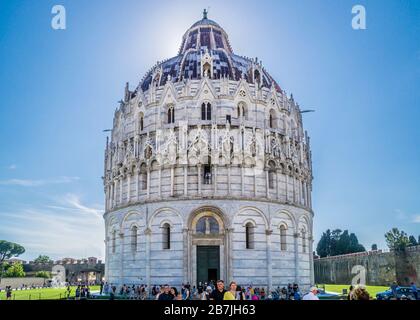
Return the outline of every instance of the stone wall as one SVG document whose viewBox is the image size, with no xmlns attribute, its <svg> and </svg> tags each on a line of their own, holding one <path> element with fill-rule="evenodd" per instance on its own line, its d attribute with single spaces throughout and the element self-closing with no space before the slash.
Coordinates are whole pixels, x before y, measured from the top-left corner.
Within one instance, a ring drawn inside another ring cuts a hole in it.
<svg viewBox="0 0 420 320">
<path fill-rule="evenodd" d="M 104 271 L 105 267 L 101 260 L 97 261 L 94 261 L 94 263 L 89 263 L 89 261 L 83 262 L 80 260 L 74 260 L 73 264 L 69 262 L 65 263 L 61 262 L 57 263 L 51 261 L 51 262 L 43 264 L 39 263 L 30 263 L 22 265 L 27 276 L 33 276 L 39 271 L 46 271 L 51 272 L 54 265 L 62 265 L 66 272 L 66 281 L 71 282 L 78 282 L 78 278 L 82 281 L 87 281 L 89 274 L 95 274 L 96 282 L 100 282 L 105 273 Z"/>
<path fill-rule="evenodd" d="M 388 286 L 395 280 L 401 285 L 407 285 L 411 282 L 415 282 L 419 287 L 420 283 L 420 246 L 408 247 L 404 253 L 387 252 L 377 251 L 373 251 L 322 258 L 314 259 L 315 282 L 321 284 L 350 284 L 353 278 L 359 273 L 356 266 L 361 266 L 365 267 L 366 285 L 379 285 Z"/>
<path fill-rule="evenodd" d="M 44 284 L 47 280 L 43 278 L 35 277 L 24 277 L 22 278 L 2 278 L 0 283 L 0 287 L 2 290 L 7 286 L 11 286 L 13 290 L 14 289 L 22 286 L 23 285 L 27 285 L 28 287 L 33 285 L 36 286 L 43 286 Z"/>
</svg>

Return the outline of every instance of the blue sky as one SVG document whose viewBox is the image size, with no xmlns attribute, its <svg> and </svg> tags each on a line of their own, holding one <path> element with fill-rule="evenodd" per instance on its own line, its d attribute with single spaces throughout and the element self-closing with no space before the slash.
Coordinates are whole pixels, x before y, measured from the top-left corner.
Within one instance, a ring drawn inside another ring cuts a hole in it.
<svg viewBox="0 0 420 320">
<path fill-rule="evenodd" d="M 312 139 L 314 182 L 313 203 L 315 215 L 315 239 L 327 228 L 350 229 L 366 247 L 376 242 L 381 249 L 386 247 L 383 234 L 392 227 L 398 227 L 417 236 L 420 229 L 420 128 L 418 124 L 420 117 L 420 1 L 309 0 L 305 1 L 177 1 L 101 1 L 97 0 L 17 1 L 0 1 L 0 238 L 23 244 L 28 249 L 22 258 L 31 259 L 42 253 L 57 258 L 68 256 L 81 257 L 91 255 L 103 257 L 103 188 L 101 178 L 103 170 L 104 129 L 111 127 L 113 114 L 127 81 L 134 87 L 149 68 L 156 62 L 176 55 L 183 33 L 197 20 L 201 19 L 203 8 L 209 8 L 209 18 L 214 19 L 227 31 L 234 51 L 239 54 L 259 58 L 281 87 L 293 95 L 303 108 L 314 108 L 317 112 L 304 115 L 304 124 Z M 351 28 L 352 5 L 363 4 L 367 12 L 367 30 L 356 31 Z M 67 12 L 67 30 L 51 29 L 51 8 L 58 3 L 64 5 Z"/>
</svg>

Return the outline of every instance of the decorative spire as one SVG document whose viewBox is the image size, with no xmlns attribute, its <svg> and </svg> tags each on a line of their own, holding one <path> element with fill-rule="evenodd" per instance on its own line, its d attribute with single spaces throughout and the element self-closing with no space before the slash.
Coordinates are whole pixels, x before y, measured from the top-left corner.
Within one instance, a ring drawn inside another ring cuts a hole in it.
<svg viewBox="0 0 420 320">
<path fill-rule="evenodd" d="M 205 8 L 203 11 L 203 19 L 207 19 L 207 16 L 208 12 Z"/>
</svg>

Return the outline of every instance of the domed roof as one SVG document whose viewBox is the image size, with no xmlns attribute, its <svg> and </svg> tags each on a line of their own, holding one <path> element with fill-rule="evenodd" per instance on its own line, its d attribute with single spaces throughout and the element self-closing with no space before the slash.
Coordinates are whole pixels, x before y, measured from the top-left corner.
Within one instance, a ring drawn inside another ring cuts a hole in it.
<svg viewBox="0 0 420 320">
<path fill-rule="evenodd" d="M 213 63 L 212 78 L 215 79 L 223 77 L 238 81 L 243 78 L 250 83 L 254 83 L 255 79 L 255 72 L 261 75 L 260 80 L 260 86 L 269 88 L 273 85 L 277 91 L 281 93 L 281 89 L 271 76 L 262 67 L 260 62 L 256 59 L 252 59 L 234 54 L 229 42 L 227 34 L 219 24 L 214 21 L 207 18 L 207 11 L 204 10 L 202 19 L 193 24 L 185 33 L 182 39 L 182 43 L 177 56 L 158 63 L 147 73 L 139 85 L 143 91 L 147 91 L 152 83 L 157 86 L 164 85 L 170 79 L 175 82 L 190 79 L 201 79 L 201 57 L 207 53 L 211 56 Z"/>
<path fill-rule="evenodd" d="M 203 15 L 203 19 L 200 20 L 195 23 L 190 27 L 193 28 L 198 26 L 207 25 L 215 26 L 221 28 L 219 24 L 214 21 L 207 18 L 207 12 L 208 11 L 204 10 Z"/>
</svg>

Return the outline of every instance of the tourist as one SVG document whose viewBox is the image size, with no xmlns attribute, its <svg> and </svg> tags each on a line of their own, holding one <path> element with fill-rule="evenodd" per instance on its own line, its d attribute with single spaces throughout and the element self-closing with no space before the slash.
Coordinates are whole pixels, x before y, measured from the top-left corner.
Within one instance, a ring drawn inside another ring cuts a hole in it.
<svg viewBox="0 0 420 320">
<path fill-rule="evenodd" d="M 196 287 L 194 285 L 191 291 L 191 299 L 197 300 L 198 296 L 198 291 Z"/>
<path fill-rule="evenodd" d="M 266 295 L 265 290 L 263 287 L 260 292 L 260 296 L 261 300 L 265 300 Z"/>
<path fill-rule="evenodd" d="M 414 295 L 415 300 L 418 300 L 418 291 L 415 283 L 413 282 L 411 282 L 411 288 L 413 292 L 413 297 Z"/>
<path fill-rule="evenodd" d="M 352 300 L 350 298 L 352 293 L 354 289 L 353 285 L 352 284 L 349 288 L 349 290 L 347 296 L 347 300 Z"/>
<path fill-rule="evenodd" d="M 104 285 L 103 281 L 101 281 L 100 286 L 100 295 L 102 295 L 103 291 Z"/>
<path fill-rule="evenodd" d="M 201 293 L 200 296 L 200 300 L 210 300 L 210 297 L 212 290 L 210 286 L 207 286 L 206 290 Z"/>
<path fill-rule="evenodd" d="M 163 288 L 163 292 L 159 295 L 158 300 L 174 300 L 174 296 L 170 293 L 170 290 L 169 285 L 165 284 Z"/>
<path fill-rule="evenodd" d="M 390 288 L 392 292 L 394 298 L 397 299 L 398 299 L 397 290 L 399 286 L 398 286 L 397 282 L 394 281 Z"/>
<path fill-rule="evenodd" d="M 370 296 L 366 289 L 363 285 L 357 285 L 352 292 L 350 296 L 350 300 L 370 300 Z"/>
<path fill-rule="evenodd" d="M 181 294 L 181 299 L 179 299 L 178 295 L 179 297 L 178 289 L 177 291 L 176 287 L 171 287 L 170 292 L 170 293 L 173 297 L 174 300 L 182 300 L 182 296 Z"/>
<path fill-rule="evenodd" d="M 216 289 L 212 291 L 212 292 L 210 296 L 210 300 L 221 301 L 224 299 L 224 295 L 226 291 L 224 287 L 224 281 L 222 280 L 218 280 L 216 284 Z"/>
<path fill-rule="evenodd" d="M 242 286 L 237 286 L 236 299 L 237 300 L 245 300 L 245 290 L 240 287 Z"/>
<path fill-rule="evenodd" d="M 188 287 L 188 285 L 187 285 L 183 286 L 183 287 L 181 291 L 182 291 L 182 300 L 189 300 L 190 298 L 190 291 Z"/>
<path fill-rule="evenodd" d="M 280 292 L 280 299 L 283 300 L 287 300 L 287 291 L 286 287 L 283 287 Z"/>
<path fill-rule="evenodd" d="M 116 288 L 117 290 L 116 286 L 111 286 L 110 299 L 110 300 L 114 300 L 115 298 Z"/>
<path fill-rule="evenodd" d="M 11 286 L 7 286 L 5 292 L 6 290 L 6 300 L 11 300 L 12 294 L 12 290 Z"/>
<path fill-rule="evenodd" d="M 224 300 L 236 300 L 237 285 L 235 281 L 232 281 L 229 285 L 229 290 L 224 293 L 223 301 Z"/>
<path fill-rule="evenodd" d="M 69 284 L 67 287 L 67 293 L 66 291 L 67 295 L 67 299 L 70 299 L 71 291 L 71 287 Z"/>
<path fill-rule="evenodd" d="M 317 287 L 311 287 L 309 293 L 307 293 L 307 294 L 303 296 L 302 300 L 319 300 L 318 296 L 317 295 L 318 291 Z"/>
<path fill-rule="evenodd" d="M 299 288 L 298 288 L 295 290 L 294 291 L 293 299 L 296 300 L 301 300 L 301 294 L 299 290 Z"/>
<path fill-rule="evenodd" d="M 81 290 L 80 284 L 76 289 L 75 294 L 75 300 L 80 300 Z"/>
</svg>

